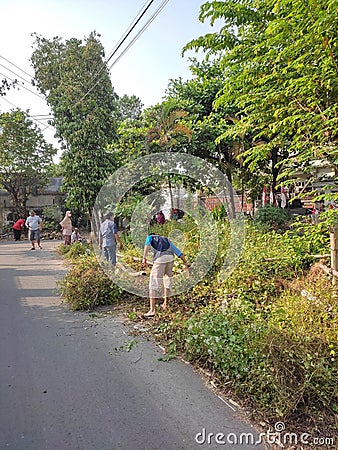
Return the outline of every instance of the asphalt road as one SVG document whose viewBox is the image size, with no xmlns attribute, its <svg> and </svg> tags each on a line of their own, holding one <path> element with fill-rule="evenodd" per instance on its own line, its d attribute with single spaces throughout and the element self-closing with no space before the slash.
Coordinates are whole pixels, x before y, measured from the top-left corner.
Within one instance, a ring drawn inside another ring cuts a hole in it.
<svg viewBox="0 0 338 450">
<path fill-rule="evenodd" d="M 31 450 L 104 450 L 123 449 L 134 450 L 218 448 L 259 449 L 261 445 L 240 445 L 247 440 L 240 434 L 256 432 L 238 417 L 238 413 L 209 390 L 191 366 L 175 360 L 168 362 L 158 361 L 162 351 L 153 343 L 141 337 L 133 337 L 125 326 L 111 316 L 94 317 L 86 313 L 72 313 L 62 304 L 54 285 L 66 271 L 54 249 L 59 242 L 43 242 L 43 250 L 31 251 L 28 241 L 15 242 L 0 242 L 0 449 Z"/>
</svg>

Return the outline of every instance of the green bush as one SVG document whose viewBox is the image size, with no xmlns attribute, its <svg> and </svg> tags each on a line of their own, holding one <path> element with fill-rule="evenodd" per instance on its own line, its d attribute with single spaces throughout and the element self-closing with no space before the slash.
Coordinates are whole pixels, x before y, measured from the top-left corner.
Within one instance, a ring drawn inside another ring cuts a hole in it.
<svg viewBox="0 0 338 450">
<path fill-rule="evenodd" d="M 91 310 L 100 305 L 111 304 L 118 300 L 122 293 L 122 289 L 112 283 L 112 282 L 102 269 L 95 257 L 86 255 L 77 258 L 76 263 L 69 268 L 64 278 L 60 283 L 61 294 L 64 299 L 70 306 L 72 310 Z"/>
<path fill-rule="evenodd" d="M 157 335 L 168 348 L 183 353 L 186 358 L 211 370 L 221 383 L 227 383 L 243 398 L 252 405 L 252 409 L 268 419 L 275 420 L 282 419 L 326 420 L 332 424 L 338 408 L 338 390 L 336 381 L 338 374 L 337 349 L 338 335 L 338 307 L 328 286 L 328 280 L 322 275 L 312 281 L 305 278 L 311 265 L 314 261 L 310 254 L 329 253 L 329 234 L 322 224 L 297 223 L 286 233 L 271 231 L 247 224 L 246 239 L 241 259 L 227 279 L 221 281 L 216 277 L 222 261 L 221 256 L 228 243 L 228 227 L 223 227 L 220 235 L 220 249 L 215 265 L 206 278 L 176 300 L 179 309 L 162 319 L 156 330 Z M 305 286 L 315 295 L 310 301 L 299 294 Z M 189 242 L 187 246 L 188 255 L 198 252 L 198 244 Z"/>
<path fill-rule="evenodd" d="M 84 243 L 78 242 L 74 242 L 74 243 L 70 245 L 60 244 L 58 248 L 59 253 L 60 253 L 70 259 L 73 260 L 81 256 L 88 254 L 93 254 L 93 249 L 91 244 Z"/>
<path fill-rule="evenodd" d="M 60 228 L 59 222 L 60 222 L 62 218 L 62 214 L 60 208 L 56 205 L 52 205 L 44 208 L 43 211 L 42 215 L 43 221 L 43 230 L 46 231 L 52 231 L 59 230 Z"/>
<path fill-rule="evenodd" d="M 338 365 L 337 361 L 338 323 L 338 302 L 332 298 L 327 279 L 319 276 L 314 280 L 305 278 L 314 259 L 309 255 L 329 252 L 329 234 L 325 224 L 295 223 L 287 232 L 269 231 L 248 223 L 246 227 L 246 238 L 241 259 L 229 276 L 222 281 L 217 277 L 229 244 L 230 228 L 225 220 L 218 222 L 218 252 L 216 261 L 206 277 L 190 290 L 171 302 L 175 307 L 163 316 L 155 331 L 157 335 L 170 351 L 170 355 L 181 352 L 190 360 L 209 368 L 218 378 L 220 383 L 226 383 L 250 403 L 255 411 L 268 419 L 293 419 L 301 417 L 314 422 L 325 419 L 333 420 L 338 409 L 337 389 Z M 91 309 L 98 304 L 110 303 L 122 294 L 101 270 L 97 261 L 87 255 L 76 258 L 77 264 L 71 268 L 64 281 L 63 293 L 74 309 Z M 168 222 L 162 226 L 155 226 L 154 231 L 169 236 L 173 229 L 181 229 L 186 241 L 184 251 L 189 261 L 193 261 L 199 250 L 201 236 L 198 228 L 188 217 L 178 223 Z M 138 253 L 130 243 L 125 246 L 124 252 L 130 258 Z M 314 295 L 310 301 L 299 293 L 306 286 Z"/>
<path fill-rule="evenodd" d="M 283 208 L 279 208 L 271 206 L 266 206 L 259 209 L 256 214 L 254 222 L 259 226 L 263 226 L 267 229 L 274 230 L 283 229 L 287 228 L 287 224 L 289 219 L 287 213 Z"/>
<path fill-rule="evenodd" d="M 338 405 L 338 386 L 336 382 L 338 376 L 337 343 L 337 306 L 330 314 L 335 316 L 335 321 L 330 323 L 324 322 L 327 318 L 326 308 L 313 308 L 310 301 L 298 296 L 286 295 L 283 300 L 277 303 L 267 315 L 255 310 L 251 302 L 235 302 L 222 310 L 212 304 L 185 320 L 175 320 L 158 330 L 166 334 L 172 345 L 174 340 L 176 349 L 182 351 L 188 360 L 197 362 L 212 371 L 221 383 L 229 382 L 240 396 L 249 400 L 252 406 L 267 418 L 289 418 L 319 413 L 324 410 L 333 415 Z M 306 325 L 300 325 L 306 316 Z M 291 310 L 294 316 L 290 319 Z"/>
<path fill-rule="evenodd" d="M 227 211 L 226 208 L 224 204 L 220 204 L 222 205 L 215 206 L 212 211 L 213 218 L 216 220 L 220 220 L 225 219 L 227 215 Z"/>
</svg>

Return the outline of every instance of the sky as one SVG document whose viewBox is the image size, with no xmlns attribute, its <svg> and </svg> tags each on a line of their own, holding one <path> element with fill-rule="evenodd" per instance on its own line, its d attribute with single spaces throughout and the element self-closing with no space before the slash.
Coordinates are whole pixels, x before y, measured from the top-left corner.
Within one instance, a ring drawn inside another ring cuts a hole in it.
<svg viewBox="0 0 338 450">
<path fill-rule="evenodd" d="M 19 75 L 29 81 L 34 74 L 29 60 L 33 51 L 32 47 L 34 40 L 30 33 L 35 32 L 50 40 L 57 35 L 63 39 L 76 38 L 85 39 L 93 30 L 100 34 L 99 38 L 105 50 L 106 56 L 111 52 L 148 1 L 143 0 L 0 0 L 1 21 L 0 34 L 0 79 L 5 77 L 16 78 L 23 83 Z M 217 31 L 208 23 L 202 24 L 198 19 L 199 9 L 205 0 L 170 0 L 132 46 L 111 68 L 111 78 L 114 89 L 119 96 L 128 95 L 136 95 L 146 107 L 154 105 L 162 100 L 169 80 L 181 77 L 185 79 L 191 78 L 188 57 L 199 56 L 189 51 L 183 58 L 181 54 L 183 46 L 191 40 L 207 33 Z M 0 112 L 5 112 L 16 107 L 30 111 L 30 115 L 40 120 L 38 116 L 50 113 L 46 103 L 29 83 L 24 82 L 25 86 L 36 94 L 21 87 L 19 91 L 10 90 L 4 99 L 0 97 Z M 121 50 L 123 50 L 154 12 L 163 4 L 163 0 L 155 0 L 142 21 Z M 52 127 L 47 128 L 42 118 L 38 124 L 44 132 L 46 140 L 57 147 L 57 142 L 53 139 L 54 131 Z M 115 62 L 115 56 L 110 62 Z"/>
</svg>

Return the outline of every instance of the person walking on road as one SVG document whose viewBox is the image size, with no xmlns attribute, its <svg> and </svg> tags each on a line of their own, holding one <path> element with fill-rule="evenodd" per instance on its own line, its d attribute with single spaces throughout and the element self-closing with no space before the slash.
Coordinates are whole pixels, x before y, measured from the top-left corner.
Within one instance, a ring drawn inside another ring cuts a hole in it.
<svg viewBox="0 0 338 450">
<path fill-rule="evenodd" d="M 60 224 L 62 228 L 62 232 L 64 239 L 64 244 L 66 245 L 70 245 L 71 243 L 71 237 L 73 229 L 73 227 L 71 219 L 71 211 L 66 211 L 65 217 L 64 218 L 60 223 Z"/>
<path fill-rule="evenodd" d="M 164 292 L 162 308 L 166 310 L 172 282 L 172 274 L 174 263 L 174 257 L 175 255 L 181 259 L 187 268 L 190 267 L 184 255 L 168 238 L 159 235 L 149 234 L 146 239 L 144 249 L 142 264 L 145 268 L 147 264 L 147 255 L 150 249 L 152 250 L 153 256 L 153 264 L 150 275 L 149 286 L 149 292 L 150 308 L 148 312 L 144 314 L 144 318 L 151 318 L 155 316 L 156 298 L 161 298 L 160 292 L 164 286 Z M 168 276 L 164 278 L 165 274 Z"/>
<path fill-rule="evenodd" d="M 39 248 L 42 249 L 41 245 L 40 244 L 40 234 L 42 227 L 42 219 L 37 215 L 36 214 L 34 210 L 30 210 L 30 216 L 27 217 L 25 224 L 29 231 L 29 239 L 31 242 L 32 247 L 31 250 L 35 250 L 35 241 L 36 241 Z"/>
<path fill-rule="evenodd" d="M 13 228 L 14 237 L 15 241 L 20 241 L 21 237 L 21 233 L 25 225 L 25 221 L 21 215 L 20 217 L 14 224 L 12 228 Z"/>
</svg>

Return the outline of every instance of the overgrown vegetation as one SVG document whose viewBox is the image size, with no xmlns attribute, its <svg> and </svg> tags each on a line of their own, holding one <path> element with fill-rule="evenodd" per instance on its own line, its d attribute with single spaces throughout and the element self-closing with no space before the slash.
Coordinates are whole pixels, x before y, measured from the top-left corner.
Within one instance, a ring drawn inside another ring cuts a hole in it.
<svg viewBox="0 0 338 450">
<path fill-rule="evenodd" d="M 154 326 L 155 335 L 168 350 L 168 355 L 181 354 L 190 361 L 209 370 L 218 381 L 220 387 L 229 387 L 250 405 L 255 414 L 271 422 L 282 420 L 293 426 L 299 420 L 308 427 L 322 433 L 333 433 L 337 418 L 338 404 L 338 387 L 336 381 L 338 374 L 338 305 L 331 288 L 331 280 L 319 270 L 309 269 L 315 266 L 315 259 L 310 255 L 327 253 L 329 249 L 329 233 L 324 224 L 314 225 L 310 223 L 294 222 L 287 232 L 262 231 L 259 221 L 247 224 L 246 243 L 241 260 L 231 275 L 221 283 L 217 277 L 219 262 L 218 258 L 208 277 L 183 295 L 172 300 L 170 312 L 164 314 Z M 199 251 L 193 238 L 184 249 L 190 259 Z M 221 222 L 221 237 L 220 248 L 227 247 L 227 227 Z M 309 297 L 304 297 L 305 292 L 310 292 Z"/>
<path fill-rule="evenodd" d="M 288 217 L 287 213 L 284 209 L 271 206 L 266 206 L 259 209 L 255 216 L 255 221 L 260 225 L 266 228 L 266 231 L 270 230 L 284 230 L 288 222 Z"/>
<path fill-rule="evenodd" d="M 331 286 L 331 280 L 318 268 L 312 255 L 325 254 L 329 251 L 329 232 L 326 223 L 315 224 L 294 221 L 286 232 L 274 231 L 264 231 L 259 222 L 249 221 L 246 227 L 246 240 L 241 260 L 227 279 L 221 280 L 217 277 L 229 240 L 229 226 L 221 219 L 218 223 L 219 235 L 218 256 L 208 275 L 190 290 L 171 301 L 169 311 L 159 314 L 159 320 L 153 322 L 152 330 L 157 339 L 167 348 L 166 362 L 179 354 L 195 364 L 210 371 L 221 389 L 229 389 L 248 405 L 256 418 L 260 417 L 272 424 L 278 420 L 288 423 L 288 429 L 298 423 L 313 431 L 332 436 L 337 423 L 338 401 L 338 387 L 336 382 L 338 375 L 338 305 Z M 62 283 L 62 294 L 72 308 L 89 310 L 103 304 L 111 304 L 125 295 L 118 287 L 113 285 L 90 252 L 90 246 L 77 243 L 71 246 L 60 246 L 60 251 L 72 260 L 70 269 Z M 181 244 L 185 238 L 184 252 L 192 263 L 199 250 L 198 228 L 187 219 L 179 223 L 168 222 L 162 227 L 155 226 L 153 231 L 173 236 L 173 229 L 179 229 Z M 124 235 L 126 262 L 132 256 L 137 256 L 128 237 Z M 141 311 L 128 315 L 129 320 L 140 320 Z"/>
<path fill-rule="evenodd" d="M 112 282 L 102 269 L 93 252 L 90 245 L 76 242 L 70 246 L 61 244 L 59 248 L 59 252 L 70 260 L 70 266 L 64 278 L 60 283 L 60 287 L 63 299 L 68 303 L 72 310 L 85 310 L 89 311 L 94 309 L 100 305 L 113 304 L 121 296 L 122 290 Z"/>
</svg>

